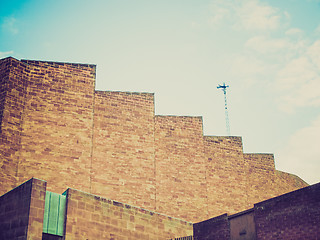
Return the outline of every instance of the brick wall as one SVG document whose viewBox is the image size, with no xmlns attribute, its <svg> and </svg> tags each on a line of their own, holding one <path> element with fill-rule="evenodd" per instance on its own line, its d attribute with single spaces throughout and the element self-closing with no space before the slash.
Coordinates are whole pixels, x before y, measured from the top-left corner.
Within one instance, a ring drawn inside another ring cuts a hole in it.
<svg viewBox="0 0 320 240">
<path fill-rule="evenodd" d="M 202 135 L 202 118 L 198 117 L 157 116 L 155 117 L 155 145 L 156 155 L 155 153 L 156 167 L 157 211 L 173 216 L 191 221 L 199 221 L 207 218 L 207 204 L 206 173 L 204 157 L 203 153 L 204 149 Z"/>
<path fill-rule="evenodd" d="M 42 239 L 42 233 L 44 210 L 46 187 L 46 182 L 36 179 L 31 179 L 11 191 L 0 197 L 0 239 L 4 239 L 17 240 L 21 239 L 40 240 Z"/>
<path fill-rule="evenodd" d="M 274 198 L 255 204 L 254 209 L 257 235 L 257 239 L 294 239 L 305 240 L 318 239 L 320 235 L 320 183 Z"/>
<path fill-rule="evenodd" d="M 116 239 L 168 239 L 192 235 L 193 229 L 191 223 L 176 219 L 153 212 L 97 196 L 71 189 L 67 189 L 67 210 L 66 229 L 65 240 Z"/>
<path fill-rule="evenodd" d="M 205 152 L 205 156 L 207 163 L 207 169 L 206 176 L 207 180 L 208 196 L 209 216 L 216 216 L 225 212 L 234 213 L 248 208 L 247 189 L 247 178 L 246 173 L 247 167 L 243 158 L 242 141 L 241 137 L 230 137 L 204 136 Z"/>
<path fill-rule="evenodd" d="M 230 216 L 226 214 L 201 222 L 194 224 L 194 239 L 227 240 L 231 239 L 244 240 L 252 240 L 256 239 L 261 240 L 265 239 L 298 240 L 315 240 L 320 238 L 320 183 L 318 183 L 268 200 L 256 203 L 253 208 Z"/>
<path fill-rule="evenodd" d="M 31 177 L 37 177 L 48 181 L 48 190 L 60 193 L 67 187 L 71 187 L 190 221 L 200 221 L 227 212 L 231 214 L 251 207 L 253 203 L 305 186 L 303 181 L 292 175 L 275 170 L 273 155 L 253 154 L 243 154 L 241 137 L 223 137 L 203 136 L 202 117 L 154 116 L 154 95 L 149 93 L 108 92 L 94 91 L 95 65 L 33 61 L 8 58 L 0 61 L 0 103 L 1 129 L 0 142 L 0 195 L 4 193 Z"/>
<path fill-rule="evenodd" d="M 277 183 L 277 178 L 275 174 L 274 158 L 273 154 L 244 154 L 244 157 L 247 163 L 248 168 L 247 172 L 248 184 L 248 190 L 249 188 L 248 195 L 249 203 L 252 205 L 257 202 L 279 195 L 280 195 Z"/>
<path fill-rule="evenodd" d="M 10 57 L 0 61 L 0 118 L 1 122 L 0 141 L 0 195 L 3 194 L 16 186 L 16 176 L 18 169 L 18 155 L 21 148 L 21 143 L 22 125 L 25 97 L 27 80 L 28 76 L 28 70 L 27 66 L 19 61 Z"/>
<path fill-rule="evenodd" d="M 50 191 L 60 192 L 67 187 L 72 187 L 76 186 L 83 190 L 89 191 L 92 148 L 93 99 L 95 76 L 95 65 L 88 65 L 32 61 L 23 61 L 28 68 L 30 72 L 27 89 L 25 106 L 23 116 L 23 135 L 21 139 L 21 147 L 19 154 L 18 181 L 22 182 L 34 176 L 47 180 Z"/>
<path fill-rule="evenodd" d="M 5 103 L 7 94 L 8 94 L 8 83 L 10 74 L 10 70 L 11 64 L 10 64 L 12 60 L 11 58 L 0 59 L 0 132 L 1 134 L 2 123 L 3 125 L 2 120 L 4 112 Z"/>
<path fill-rule="evenodd" d="M 273 154 L 244 154 L 245 159 L 248 167 L 247 173 L 248 183 L 248 196 L 249 204 L 252 205 L 256 202 L 262 201 L 272 197 L 278 196 L 285 193 L 307 186 L 307 184 L 302 180 L 294 175 L 275 170 L 274 159 Z"/>
<path fill-rule="evenodd" d="M 96 91 L 95 95 L 93 149 L 92 178 L 92 193 L 101 195 L 103 192 L 109 198 L 153 210 L 155 209 L 155 194 L 154 130 L 154 98 L 153 94 L 147 93 L 109 92 Z"/>
<path fill-rule="evenodd" d="M 282 194 L 298 189 L 308 186 L 308 184 L 296 175 L 284 172 L 277 170 L 275 170 L 275 173 L 277 177 L 278 188 L 280 189 L 279 194 L 279 195 Z"/>
<path fill-rule="evenodd" d="M 193 225 L 194 231 L 194 240 L 230 240 L 230 224 L 228 220 L 228 214 L 224 214 L 217 217 L 200 222 Z"/>
</svg>

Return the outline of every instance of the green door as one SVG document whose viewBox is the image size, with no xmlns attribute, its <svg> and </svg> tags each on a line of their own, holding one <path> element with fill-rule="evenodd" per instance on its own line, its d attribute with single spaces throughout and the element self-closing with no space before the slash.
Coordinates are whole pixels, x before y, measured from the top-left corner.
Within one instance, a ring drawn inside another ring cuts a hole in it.
<svg viewBox="0 0 320 240">
<path fill-rule="evenodd" d="M 56 235 L 63 236 L 64 232 L 64 226 L 66 207 L 66 196 L 51 192 L 47 191 L 46 190 L 45 207 L 44 215 L 43 232 L 46 233 Z"/>
</svg>

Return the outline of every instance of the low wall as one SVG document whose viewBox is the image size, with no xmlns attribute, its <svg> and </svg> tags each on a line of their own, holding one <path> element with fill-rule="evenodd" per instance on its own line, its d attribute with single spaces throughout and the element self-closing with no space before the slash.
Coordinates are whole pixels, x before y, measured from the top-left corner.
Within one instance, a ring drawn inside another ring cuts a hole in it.
<svg viewBox="0 0 320 240">
<path fill-rule="evenodd" d="M 194 240 L 199 240 L 208 239 L 213 240 L 211 239 L 222 240 L 229 240 L 230 238 L 230 224 L 228 220 L 228 214 L 224 214 L 217 217 L 209 219 L 205 221 L 194 224 Z"/>
<path fill-rule="evenodd" d="M 254 210 L 255 212 L 255 219 L 257 235 L 257 239 L 317 239 L 320 235 L 320 183 L 314 185 L 282 195 L 278 197 L 274 198 L 255 204 Z"/>
<path fill-rule="evenodd" d="M 256 203 L 253 208 L 243 212 L 229 216 L 226 214 L 201 222 L 194 224 L 194 239 L 229 240 L 279 239 L 318 239 L 320 235 L 320 183 L 318 183 L 265 201 Z"/>
<path fill-rule="evenodd" d="M 193 224 L 185 221 L 140 208 L 76 190 L 72 189 L 68 189 L 65 194 L 67 200 L 64 237 L 65 240 L 112 239 L 166 239 L 181 238 L 193 235 Z M 43 234 L 43 229 L 46 189 L 46 182 L 33 178 L 0 197 L 0 239 L 20 240 L 21 239 L 40 240 L 63 239 L 57 235 Z"/>
<path fill-rule="evenodd" d="M 68 189 L 66 194 L 67 198 L 67 214 L 65 240 L 94 239 L 158 239 L 161 240 L 193 235 L 193 228 L 192 223 L 187 222 L 146 210 L 97 196 L 72 189 Z"/>
</svg>

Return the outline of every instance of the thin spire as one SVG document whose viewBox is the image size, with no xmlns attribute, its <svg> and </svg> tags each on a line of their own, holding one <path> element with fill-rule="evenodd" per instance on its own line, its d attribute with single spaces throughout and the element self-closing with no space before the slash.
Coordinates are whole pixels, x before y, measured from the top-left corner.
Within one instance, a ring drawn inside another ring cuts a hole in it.
<svg viewBox="0 0 320 240">
<path fill-rule="evenodd" d="M 226 127 L 227 135 L 230 136 L 230 130 L 229 119 L 228 115 L 227 100 L 226 91 L 229 86 L 224 83 L 222 84 L 224 85 L 219 85 L 218 84 L 217 89 L 221 89 L 224 93 L 225 107 L 225 113 Z"/>
</svg>

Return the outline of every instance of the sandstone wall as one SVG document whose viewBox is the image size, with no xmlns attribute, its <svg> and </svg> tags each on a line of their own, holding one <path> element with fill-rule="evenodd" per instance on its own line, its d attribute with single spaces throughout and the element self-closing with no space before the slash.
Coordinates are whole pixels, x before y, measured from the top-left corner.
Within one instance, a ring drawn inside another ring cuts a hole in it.
<svg viewBox="0 0 320 240">
<path fill-rule="evenodd" d="M 71 189 L 67 189 L 67 208 L 66 227 L 65 240 L 105 239 L 157 239 L 161 240 L 193 235 L 193 227 L 191 223 L 176 219 L 143 209 L 135 207 L 115 201 Z"/>
<path fill-rule="evenodd" d="M 155 179 L 154 140 L 154 98 L 153 94 L 145 93 L 106 92 L 96 91 L 95 96 L 94 119 L 93 150 L 92 175 L 92 193 L 97 194 L 105 193 L 108 198 L 119 200 L 126 203 L 144 207 L 151 210 L 155 210 Z"/>
<path fill-rule="evenodd" d="M 27 82 L 29 71 L 27 66 L 14 58 L 7 58 L 0 61 L 0 118 L 1 122 L 0 127 L 0 193 L 1 195 L 17 186 L 16 176 L 18 169 L 18 161 L 19 163 L 18 155 L 21 149 L 21 141 L 22 131 L 23 115 L 25 102 Z"/>
<path fill-rule="evenodd" d="M 61 192 L 66 186 L 73 187 L 77 187 L 85 191 L 89 191 L 92 148 L 93 103 L 95 76 L 95 66 L 89 65 L 32 61 L 23 61 L 29 68 L 29 75 L 23 117 L 23 134 L 21 138 L 21 148 L 19 152 L 18 182 L 22 182 L 34 176 L 44 179 L 50 183 L 48 190 L 57 192 Z"/>
<path fill-rule="evenodd" d="M 251 205 L 255 203 L 277 195 L 279 191 L 277 184 L 277 181 L 275 173 L 274 158 L 273 154 L 244 154 L 244 157 L 247 163 L 248 169 L 247 168 L 248 188 L 251 190 L 248 193 L 248 198 Z"/>
<path fill-rule="evenodd" d="M 236 212 L 248 208 L 247 177 L 246 173 L 247 167 L 243 157 L 242 142 L 241 137 L 230 137 L 204 136 L 205 152 L 205 158 L 207 166 L 206 176 L 207 180 L 209 216 L 216 216 L 228 212 Z"/>
<path fill-rule="evenodd" d="M 190 221 L 197 222 L 226 212 L 233 213 L 252 207 L 254 203 L 308 185 L 295 176 L 275 170 L 273 155 L 257 154 L 243 154 L 241 137 L 227 137 L 203 136 L 202 117 L 154 116 L 154 95 L 149 93 L 131 93 L 125 92 L 95 91 L 95 65 L 33 61 L 8 58 L 0 61 L 1 88 L 0 93 L 1 132 L 0 139 L 0 195 L 33 176 L 48 181 L 48 190 L 59 193 L 69 187 L 148 209 Z"/>
<path fill-rule="evenodd" d="M 155 117 L 155 153 L 156 169 L 157 211 L 173 216 L 191 221 L 195 221 L 207 218 L 207 208 L 206 169 L 203 151 L 204 149 L 202 137 L 202 117 L 158 116 Z"/>
<path fill-rule="evenodd" d="M 274 158 L 274 154 L 243 154 L 248 167 L 247 170 L 248 196 L 248 201 L 251 207 L 254 203 L 258 202 L 298 189 L 307 186 L 305 182 L 299 178 L 298 178 L 293 175 L 285 173 L 275 170 Z"/>
<path fill-rule="evenodd" d="M 293 174 L 288 173 L 277 170 L 275 170 L 275 174 L 276 174 L 279 186 L 277 187 L 281 187 L 281 194 L 287 193 L 287 192 L 302 188 L 308 185 L 306 182 L 299 177 Z"/>
</svg>

